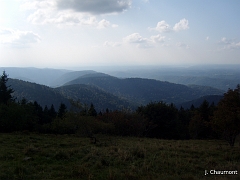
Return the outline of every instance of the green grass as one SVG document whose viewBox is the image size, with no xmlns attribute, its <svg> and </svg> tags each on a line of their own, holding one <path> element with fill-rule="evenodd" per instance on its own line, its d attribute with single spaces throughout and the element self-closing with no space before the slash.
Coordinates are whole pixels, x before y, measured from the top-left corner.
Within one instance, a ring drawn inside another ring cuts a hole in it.
<svg viewBox="0 0 240 180">
<path fill-rule="evenodd" d="M 220 170 L 240 170 L 240 148 L 237 143 L 235 148 L 230 148 L 224 141 L 206 140 L 163 140 L 142 138 L 124 137 L 120 137 L 97 135 L 97 143 L 93 144 L 89 138 L 78 137 L 73 135 L 51 135 L 31 134 L 16 133 L 12 134 L 0 134 L 0 179 L 6 180 L 21 179 L 27 180 L 54 179 L 64 180 L 71 179 L 87 179 L 118 180 L 127 179 L 131 180 L 138 179 L 148 180 L 155 179 L 173 179 L 171 180 L 182 179 L 190 180 L 199 179 L 240 179 L 240 175 L 210 175 L 204 176 L 204 170 L 209 170 L 213 169 Z"/>
</svg>

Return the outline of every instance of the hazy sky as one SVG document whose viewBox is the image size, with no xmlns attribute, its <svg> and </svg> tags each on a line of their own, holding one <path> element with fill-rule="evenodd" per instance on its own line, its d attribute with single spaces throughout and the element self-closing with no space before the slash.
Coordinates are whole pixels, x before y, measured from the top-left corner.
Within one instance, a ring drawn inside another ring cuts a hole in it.
<svg viewBox="0 0 240 180">
<path fill-rule="evenodd" d="M 52 67 L 59 68 L 87 66 L 128 65 L 203 64 L 240 63 L 240 0 L 0 0 L 0 66 L 17 66 Z"/>
</svg>

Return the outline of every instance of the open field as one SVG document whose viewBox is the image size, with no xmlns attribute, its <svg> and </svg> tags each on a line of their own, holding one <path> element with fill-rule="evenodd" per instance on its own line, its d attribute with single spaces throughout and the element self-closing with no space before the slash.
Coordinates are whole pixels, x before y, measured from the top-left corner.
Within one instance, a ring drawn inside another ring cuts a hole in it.
<svg viewBox="0 0 240 180">
<path fill-rule="evenodd" d="M 163 140 L 142 138 L 126 137 L 120 137 L 97 135 L 97 142 L 95 145 L 90 139 L 71 135 L 50 135 L 14 133 L 12 134 L 0 134 L 0 179 L 22 179 L 26 180 L 41 179 L 57 179 L 61 180 L 74 179 L 132 179 L 186 179 L 190 180 L 197 179 L 240 179 L 240 175 L 204 175 L 205 170 L 237 170 L 240 174 L 240 148 L 238 142 L 234 148 L 230 148 L 224 141 L 206 140 Z"/>
</svg>

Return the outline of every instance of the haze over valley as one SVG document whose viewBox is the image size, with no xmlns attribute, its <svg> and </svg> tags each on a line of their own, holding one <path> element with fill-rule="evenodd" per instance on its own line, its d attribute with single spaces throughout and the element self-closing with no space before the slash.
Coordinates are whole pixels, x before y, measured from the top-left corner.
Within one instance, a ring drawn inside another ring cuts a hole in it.
<svg viewBox="0 0 240 180">
<path fill-rule="evenodd" d="M 104 110 L 108 108 L 112 110 L 128 109 L 135 110 L 138 106 L 145 105 L 151 102 L 163 101 L 169 104 L 172 103 L 178 107 L 182 106 L 189 109 L 192 104 L 199 106 L 204 99 L 217 103 L 222 97 L 225 92 L 230 88 L 234 89 L 240 82 L 239 78 L 240 72 L 240 66 L 222 65 L 210 66 L 174 67 L 126 67 L 123 69 L 114 70 L 114 68 L 103 68 L 101 72 L 94 70 L 84 70 L 76 71 L 72 70 L 56 69 L 22 68 L 0 68 L 0 71 L 6 71 L 10 79 L 9 84 L 15 91 L 13 95 L 19 100 L 25 98 L 30 101 L 37 101 L 44 107 L 46 104 L 49 108 L 52 104 L 57 108 L 61 102 L 66 104 L 69 109 L 71 105 L 70 100 L 78 101 L 89 106 L 92 102 L 98 111 Z"/>
</svg>

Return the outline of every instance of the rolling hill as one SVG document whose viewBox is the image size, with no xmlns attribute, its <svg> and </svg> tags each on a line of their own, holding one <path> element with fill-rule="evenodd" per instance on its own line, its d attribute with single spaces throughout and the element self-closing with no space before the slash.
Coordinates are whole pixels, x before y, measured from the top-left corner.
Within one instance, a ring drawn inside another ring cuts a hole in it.
<svg viewBox="0 0 240 180">
<path fill-rule="evenodd" d="M 96 110 L 99 111 L 106 110 L 106 108 L 110 109 L 111 110 L 124 109 L 122 108 L 134 109 L 136 108 L 138 104 L 131 103 L 126 99 L 121 98 L 112 94 L 102 90 L 94 86 L 82 84 L 73 84 L 75 85 L 71 85 L 63 86 L 53 89 L 58 92 L 62 95 L 67 98 L 76 100 L 80 100 L 80 102 L 88 105 L 92 103 L 94 104 Z"/>
<path fill-rule="evenodd" d="M 63 85 L 68 82 L 73 80 L 81 76 L 83 76 L 87 74 L 94 74 L 98 72 L 95 71 L 89 70 L 86 70 L 82 71 L 75 71 L 66 73 L 62 75 L 56 79 L 51 83 L 51 87 L 58 87 Z"/>
<path fill-rule="evenodd" d="M 104 110 L 107 108 L 111 110 L 120 110 L 124 108 L 135 109 L 137 106 L 137 104 L 133 104 L 129 102 L 125 99 L 120 98 L 109 93 L 92 86 L 88 85 L 74 85 L 64 86 L 56 88 L 51 88 L 47 86 L 37 84 L 15 79 L 9 79 L 8 83 L 14 91 L 13 96 L 19 101 L 24 98 L 31 102 L 36 101 L 43 107 L 47 106 L 49 107 L 53 104 L 56 110 L 59 108 L 60 103 L 64 103 L 69 109 L 71 106 L 69 99 L 78 100 L 83 104 L 89 105 L 93 103 L 97 111 Z"/>
<path fill-rule="evenodd" d="M 224 91 L 210 87 L 195 85 L 189 85 L 189 86 L 162 81 L 152 79 L 136 78 L 119 78 L 106 74 L 93 71 L 77 71 L 75 72 L 67 72 L 61 75 L 62 76 L 56 75 L 60 78 L 55 79 L 55 85 L 60 85 L 66 83 L 62 86 L 53 88 L 47 86 L 15 79 L 9 79 L 9 83 L 15 91 L 13 95 L 19 100 L 24 97 L 30 101 L 36 101 L 44 107 L 45 105 L 50 106 L 53 104 L 55 108 L 58 108 L 61 102 L 65 103 L 69 108 L 71 105 L 68 99 L 78 100 L 82 103 L 88 105 L 92 102 L 98 111 L 108 108 L 113 110 L 125 108 L 134 109 L 139 106 L 155 101 L 162 101 L 168 103 L 180 104 L 186 102 L 187 102 L 209 95 L 222 95 Z M 64 83 L 69 80 L 70 82 Z"/>
<path fill-rule="evenodd" d="M 179 103 L 188 101 L 199 98 L 206 95 L 223 95 L 224 91 L 209 87 L 193 86 L 188 86 L 166 82 L 159 81 L 151 79 L 135 78 L 130 78 L 122 79 L 111 76 L 106 74 L 100 73 L 96 73 L 94 74 L 90 74 L 82 76 L 76 79 L 65 84 L 66 85 L 81 84 L 85 84 L 95 86 L 105 91 L 128 100 L 133 103 L 136 103 L 140 105 L 144 105 L 152 101 L 163 101 L 169 103 Z"/>
<path fill-rule="evenodd" d="M 12 94 L 18 101 L 24 98 L 28 100 L 29 101 L 37 101 L 43 108 L 46 104 L 49 107 L 53 104 L 56 110 L 59 106 L 61 102 L 62 103 L 66 104 L 66 106 L 70 107 L 70 103 L 69 100 L 54 90 L 54 89 L 47 86 L 34 83 L 27 82 L 22 80 L 13 79 L 9 79 L 8 83 L 14 91 L 14 93 Z"/>
</svg>

